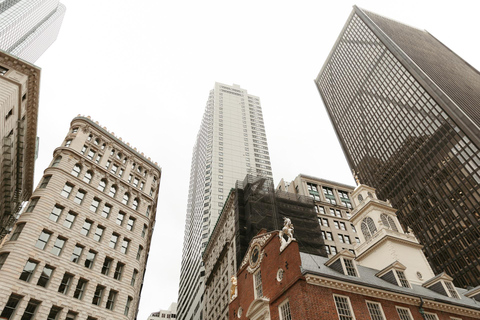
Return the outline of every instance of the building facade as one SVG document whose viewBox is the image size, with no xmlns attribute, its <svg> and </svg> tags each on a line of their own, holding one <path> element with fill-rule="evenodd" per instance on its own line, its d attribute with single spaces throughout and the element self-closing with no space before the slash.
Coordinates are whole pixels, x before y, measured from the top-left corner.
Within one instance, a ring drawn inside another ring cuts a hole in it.
<svg viewBox="0 0 480 320">
<path fill-rule="evenodd" d="M 172 303 L 168 309 L 169 310 L 161 310 L 157 312 L 152 313 L 147 320 L 152 320 L 169 319 L 176 318 L 176 309 L 177 305 L 176 303 Z"/>
<path fill-rule="evenodd" d="M 283 226 L 289 221 L 296 225 L 294 235 L 299 244 L 299 251 L 327 257 L 324 247 L 320 226 L 317 221 L 317 214 L 314 209 L 313 200 L 309 197 L 274 189 L 273 184 L 265 178 L 248 176 L 242 181 L 238 181 L 235 189 L 231 190 L 222 212 L 210 237 L 202 258 L 205 266 L 205 293 L 203 297 L 204 318 L 209 319 L 228 319 L 229 305 L 231 297 L 236 294 L 229 289 L 233 277 L 241 267 L 241 262 L 247 251 L 253 238 L 260 232 L 277 230 Z"/>
<path fill-rule="evenodd" d="M 222 209 L 226 198 L 230 190 L 238 179 L 243 179 L 247 173 L 272 178 L 272 174 L 267 142 L 261 107 L 259 98 L 250 94 L 239 86 L 216 83 L 214 89 L 210 93 L 195 144 L 193 149 L 187 210 L 178 299 L 178 318 L 183 319 L 202 319 L 201 297 L 204 291 L 204 271 L 201 256 Z"/>
<path fill-rule="evenodd" d="M 477 105 L 480 100 L 480 73 L 426 31 L 417 29 L 355 7 L 353 11 L 316 79 L 316 84 L 350 166 L 357 172 L 361 181 L 376 188 L 381 199 L 389 199 L 398 210 L 398 216 L 404 227 L 411 227 L 423 245 L 427 257 L 436 273 L 445 271 L 453 276 L 458 286 L 475 286 L 480 284 L 480 113 Z"/>
<path fill-rule="evenodd" d="M 0 282 L 2 286 L 0 293 L 0 318 L 13 319 L 57 319 L 80 320 L 135 319 L 137 312 L 155 219 L 161 170 L 158 165 L 88 118 L 79 116 L 73 119 L 70 129 L 62 145 L 56 149 L 50 166 L 45 169 L 43 178 L 33 193 L 28 204 L 0 249 Z"/>
<path fill-rule="evenodd" d="M 235 284 L 231 286 L 231 291 L 237 293 L 231 297 L 229 307 L 229 319 L 281 320 L 306 319 L 346 320 L 350 319 L 401 320 L 471 320 L 480 318 L 480 307 L 475 300 L 480 296 L 480 286 L 467 290 L 454 287 L 450 276 L 444 273 L 434 275 L 414 235 L 402 230 L 393 210 L 387 203 L 376 198 L 374 189 L 361 184 L 355 191 L 357 207 L 352 214 L 352 221 L 358 229 L 363 229 L 363 223 L 368 225 L 362 234 L 365 240 L 363 252 L 370 252 L 371 259 L 354 255 L 346 249 L 329 258 L 322 256 L 301 252 L 299 247 L 300 243 L 294 240 L 282 251 L 282 243 L 279 239 L 279 231 L 261 232 L 253 238 L 238 270 Z M 387 218 L 385 223 L 380 217 L 383 213 Z M 381 248 L 387 248 L 391 251 L 387 252 Z"/>
<path fill-rule="evenodd" d="M 282 178 L 277 188 L 288 192 L 310 197 L 314 202 L 315 206 L 314 208 L 317 213 L 322 232 L 322 237 L 325 243 L 325 248 L 328 255 L 333 256 L 345 248 L 354 253 L 354 246 L 360 242 L 360 238 L 354 225 L 349 222 L 354 203 L 351 199 L 351 194 L 354 190 L 353 186 L 343 184 L 303 174 L 299 174 L 292 182 L 286 183 Z"/>
<path fill-rule="evenodd" d="M 0 120 L 0 137 L 1 141 L 0 158 L 0 241 L 10 230 L 18 216 L 22 203 L 28 200 L 33 190 L 34 168 L 37 146 L 37 124 L 39 99 L 40 69 L 7 53 L 0 52 Z"/>
<path fill-rule="evenodd" d="M 0 49 L 29 62 L 35 62 L 43 53 L 57 38 L 65 13 L 65 6 L 57 0 L 5 0 L 0 3 Z"/>
</svg>

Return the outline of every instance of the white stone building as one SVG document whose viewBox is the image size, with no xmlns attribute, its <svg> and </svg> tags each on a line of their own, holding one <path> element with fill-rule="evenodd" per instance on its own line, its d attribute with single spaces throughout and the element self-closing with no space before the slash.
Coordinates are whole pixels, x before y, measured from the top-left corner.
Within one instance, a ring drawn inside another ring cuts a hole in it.
<svg viewBox="0 0 480 320">
<path fill-rule="evenodd" d="M 0 318 L 13 319 L 51 319 L 90 320 L 135 319 L 138 307 L 155 218 L 161 170 L 159 166 L 88 118 L 79 116 L 74 119 L 62 145 L 54 151 L 52 163 L 44 172 L 43 178 L 33 193 L 27 206 L 0 250 Z"/>
<path fill-rule="evenodd" d="M 247 173 L 272 178 L 272 173 L 261 107 L 259 98 L 250 94 L 239 86 L 216 83 L 214 88 L 210 93 L 192 154 L 190 182 L 181 270 L 178 301 L 178 318 L 183 319 L 200 319 L 202 311 L 201 300 L 204 290 L 205 273 L 201 258 L 203 252 L 230 190 L 237 180 L 243 180 Z"/>
</svg>

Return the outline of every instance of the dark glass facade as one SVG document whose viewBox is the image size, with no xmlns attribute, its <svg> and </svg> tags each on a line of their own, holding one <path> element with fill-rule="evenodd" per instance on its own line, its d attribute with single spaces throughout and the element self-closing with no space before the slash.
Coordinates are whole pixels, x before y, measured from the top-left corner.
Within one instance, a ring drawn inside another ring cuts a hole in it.
<svg viewBox="0 0 480 320">
<path fill-rule="evenodd" d="M 473 68 L 427 32 L 418 30 L 355 7 L 316 80 L 316 84 L 351 168 L 358 172 L 361 182 L 376 188 L 380 198 L 391 200 L 393 207 L 398 208 L 398 216 L 404 227 L 411 227 L 423 245 L 427 257 L 436 274 L 445 271 L 454 278 L 457 286 L 463 287 L 480 285 L 480 180 L 479 129 L 480 74 Z"/>
</svg>

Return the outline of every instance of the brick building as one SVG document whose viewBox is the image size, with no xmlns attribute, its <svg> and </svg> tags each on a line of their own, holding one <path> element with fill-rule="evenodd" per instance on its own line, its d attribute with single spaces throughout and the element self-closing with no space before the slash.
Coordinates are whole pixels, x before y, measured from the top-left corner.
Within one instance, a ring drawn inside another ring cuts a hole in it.
<svg viewBox="0 0 480 320">
<path fill-rule="evenodd" d="M 260 319 L 283 320 L 300 319 L 413 320 L 468 320 L 480 318 L 480 304 L 476 302 L 480 297 L 480 286 L 468 290 L 454 287 L 452 283 L 453 279 L 444 273 L 434 275 L 422 252 L 422 247 L 410 231 L 404 232 L 389 204 L 377 199 L 372 188 L 360 184 L 351 194 L 356 209 L 352 211 L 352 221 L 361 232 L 364 242 L 360 245 L 361 253 L 356 256 L 346 249 L 329 258 L 323 256 L 301 252 L 299 248 L 300 242 L 292 240 L 282 252 L 279 231 L 268 232 L 264 230 L 252 239 L 237 273 L 237 287 L 232 285 L 229 308 L 229 319 Z"/>
</svg>

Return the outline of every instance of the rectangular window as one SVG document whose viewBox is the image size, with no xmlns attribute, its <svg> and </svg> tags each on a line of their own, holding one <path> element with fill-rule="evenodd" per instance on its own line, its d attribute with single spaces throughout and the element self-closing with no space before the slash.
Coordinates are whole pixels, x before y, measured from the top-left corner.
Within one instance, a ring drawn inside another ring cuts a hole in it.
<svg viewBox="0 0 480 320">
<path fill-rule="evenodd" d="M 62 308 L 57 306 L 52 306 L 49 313 L 47 317 L 47 320 L 58 320 L 59 318 L 59 316 L 62 310 Z"/>
<path fill-rule="evenodd" d="M 367 306 L 370 316 L 372 320 L 385 320 L 385 316 L 384 316 L 382 308 L 380 303 L 367 301 Z"/>
<path fill-rule="evenodd" d="M 12 293 L 9 298 L 1 314 L 0 313 L 0 317 L 7 319 L 11 319 L 14 314 L 17 307 L 20 301 L 23 297 L 24 296 L 17 295 Z"/>
<path fill-rule="evenodd" d="M 40 235 L 35 245 L 38 248 L 42 250 L 44 250 L 47 244 L 52 233 L 48 231 L 44 230 L 43 230 Z"/>
<path fill-rule="evenodd" d="M 123 269 L 125 265 L 126 264 L 120 263 L 122 262 L 117 262 L 117 263 L 114 275 L 114 279 L 119 280 L 121 280 Z"/>
<path fill-rule="evenodd" d="M 107 276 L 108 276 L 113 260 L 112 258 L 106 257 L 104 261 L 104 263 L 102 267 L 101 273 Z"/>
<path fill-rule="evenodd" d="M 128 249 L 130 242 L 130 240 L 125 238 L 124 238 L 122 242 L 122 245 L 120 251 L 125 254 L 127 254 Z"/>
<path fill-rule="evenodd" d="M 346 226 L 344 222 L 340 222 L 339 225 L 340 225 L 340 229 L 346 231 Z"/>
<path fill-rule="evenodd" d="M 339 222 L 338 221 L 334 221 L 334 225 L 336 229 L 339 229 Z"/>
<path fill-rule="evenodd" d="M 425 312 L 424 314 L 425 318 L 425 320 L 439 320 L 437 315 L 433 313 L 429 313 Z"/>
<path fill-rule="evenodd" d="M 47 287 L 48 283 L 52 276 L 53 272 L 55 268 L 51 266 L 47 265 L 45 265 L 41 275 L 40 276 L 38 280 L 37 285 L 41 286 L 42 287 Z"/>
<path fill-rule="evenodd" d="M 121 211 L 119 211 L 119 214 L 118 212 L 116 223 L 121 226 L 123 223 L 123 221 L 125 217 L 125 213 Z"/>
<path fill-rule="evenodd" d="M 87 286 L 88 280 L 81 278 L 80 278 L 75 289 L 73 297 L 77 299 L 81 300 L 83 296 Z"/>
<path fill-rule="evenodd" d="M 139 179 L 135 177 L 133 181 L 134 188 L 135 187 L 137 187 L 139 182 Z"/>
<path fill-rule="evenodd" d="M 347 275 L 348 275 L 352 276 L 357 277 L 357 275 L 356 268 L 355 268 L 353 260 L 344 258 L 343 259 L 345 266 Z"/>
<path fill-rule="evenodd" d="M 97 226 L 95 233 L 93 237 L 94 240 L 100 242 L 105 229 L 105 228 L 101 226 Z"/>
<path fill-rule="evenodd" d="M 400 320 L 413 320 L 410 310 L 407 308 L 400 307 L 396 307 L 397 312 L 399 316 Z"/>
<path fill-rule="evenodd" d="M 49 219 L 55 222 L 57 222 L 57 221 L 63 210 L 63 208 L 58 206 L 59 205 L 55 205 L 50 214 Z"/>
<path fill-rule="evenodd" d="M 10 241 L 16 241 L 20 235 L 26 223 L 18 223 L 16 226 L 16 227 L 10 238 Z"/>
<path fill-rule="evenodd" d="M 105 292 L 105 287 L 101 285 L 97 285 L 94 295 L 93 299 L 92 300 L 92 304 L 99 306 L 100 306 L 101 302 L 103 298 L 104 290 Z"/>
<path fill-rule="evenodd" d="M 331 249 L 331 253 L 334 255 L 337 254 L 337 248 L 335 246 L 331 246 L 330 249 Z"/>
<path fill-rule="evenodd" d="M 73 201 L 78 204 L 81 205 L 85 197 L 86 193 L 86 192 L 82 190 L 79 190 L 76 195 Z"/>
<path fill-rule="evenodd" d="M 38 264 L 38 262 L 30 260 L 28 260 L 24 267 L 24 268 L 19 278 L 19 279 L 24 281 L 29 282 Z"/>
<path fill-rule="evenodd" d="M 145 224 L 144 224 L 141 235 L 142 238 L 144 238 L 146 234 L 147 229 L 147 225 Z"/>
<path fill-rule="evenodd" d="M 70 310 L 68 312 L 65 320 L 76 320 L 78 313 Z"/>
<path fill-rule="evenodd" d="M 132 231 L 134 226 L 135 220 L 135 218 L 131 217 L 130 216 L 127 224 L 127 230 L 128 230 Z"/>
<path fill-rule="evenodd" d="M 99 205 L 101 200 L 97 198 L 94 198 L 92 201 L 90 208 L 90 212 L 91 211 L 95 213 L 97 212 Z"/>
<path fill-rule="evenodd" d="M 66 273 L 65 273 L 63 277 L 60 285 L 58 289 L 58 292 L 66 295 L 68 292 L 74 276 L 72 274 Z"/>
<path fill-rule="evenodd" d="M 76 263 L 80 262 L 79 261 L 84 248 L 82 245 L 77 244 L 74 249 L 72 253 L 72 255 L 70 261 Z"/>
<path fill-rule="evenodd" d="M 400 270 L 395 270 L 397 274 L 399 280 L 402 287 L 410 288 L 409 282 L 408 281 L 405 276 L 404 272 Z"/>
<path fill-rule="evenodd" d="M 90 230 L 93 223 L 93 221 L 89 220 L 85 220 L 84 224 L 83 225 L 81 231 L 80 229 L 80 233 L 86 236 L 88 236 Z"/>
<path fill-rule="evenodd" d="M 32 198 L 30 202 L 28 207 L 26 208 L 25 212 L 32 212 L 34 209 L 39 200 L 38 196 L 37 198 Z"/>
<path fill-rule="evenodd" d="M 111 172 L 112 174 L 116 174 L 117 170 L 118 170 L 118 166 L 117 164 L 113 164 L 111 168 Z"/>
<path fill-rule="evenodd" d="M 341 243 L 345 243 L 345 242 L 344 238 L 342 234 L 338 234 L 338 238 Z"/>
<path fill-rule="evenodd" d="M 58 237 L 55 242 L 53 247 L 52 248 L 51 253 L 54 254 L 58 256 L 60 256 L 62 250 L 65 244 L 66 240 L 65 238 Z"/>
<path fill-rule="evenodd" d="M 110 205 L 106 204 L 105 205 L 103 209 L 101 215 L 103 216 L 101 217 L 108 218 L 112 208 Z"/>
<path fill-rule="evenodd" d="M 287 301 L 283 302 L 279 305 L 279 310 L 280 320 L 292 320 L 290 308 L 288 299 Z"/>
<path fill-rule="evenodd" d="M 71 228 L 75 220 L 76 216 L 77 215 L 73 212 L 70 211 L 68 212 L 63 225 L 64 226 L 68 228 Z"/>
<path fill-rule="evenodd" d="M 74 186 L 68 183 L 67 182 L 64 186 L 63 191 L 62 189 L 61 195 L 66 198 L 68 198 L 70 195 Z"/>
<path fill-rule="evenodd" d="M 91 250 L 90 249 L 86 257 L 85 262 L 84 264 L 86 268 L 92 269 L 96 255 L 97 253 L 95 251 Z"/>
<path fill-rule="evenodd" d="M 138 274 L 138 270 L 136 269 L 135 268 L 132 274 L 131 282 L 131 286 L 134 286 L 136 282 L 136 279 Z"/>
<path fill-rule="evenodd" d="M 119 237 L 119 234 L 113 233 L 112 234 L 111 239 L 109 245 L 111 248 L 115 249 L 116 247 L 117 242 Z"/>
<path fill-rule="evenodd" d="M 114 308 L 116 297 L 118 292 L 113 290 L 110 290 L 106 305 L 106 309 L 113 310 Z"/>
<path fill-rule="evenodd" d="M 139 247 L 137 253 L 136 259 L 139 260 L 140 260 L 143 250 L 143 246 L 139 245 Z"/>
<path fill-rule="evenodd" d="M 351 244 L 351 241 L 349 236 L 347 235 L 344 236 L 345 242 L 345 243 L 350 244 Z"/>
<path fill-rule="evenodd" d="M 30 299 L 28 303 L 22 316 L 21 320 L 29 320 L 34 319 L 34 316 L 36 311 L 38 307 L 41 303 L 41 301 L 33 300 L 35 299 Z"/>
<path fill-rule="evenodd" d="M 333 237 L 331 232 L 326 232 L 327 241 L 328 240 L 333 241 Z"/>
<path fill-rule="evenodd" d="M 127 316 L 128 316 L 131 304 L 131 303 L 133 299 L 132 297 L 128 296 L 127 301 L 125 306 L 124 315 Z"/>
<path fill-rule="evenodd" d="M 261 270 L 259 269 L 254 275 L 254 284 L 255 294 L 255 298 L 259 298 L 263 296 L 263 292 L 261 274 Z"/>
<path fill-rule="evenodd" d="M 0 253 L 0 270 L 1 270 L 6 261 L 7 258 L 9 254 L 9 252 L 2 252 L 4 253 Z"/>
<path fill-rule="evenodd" d="M 88 147 L 85 145 L 82 147 L 81 154 L 85 154 L 86 151 Z"/>
<path fill-rule="evenodd" d="M 349 298 L 345 296 L 334 295 L 334 299 L 336 307 L 339 317 L 340 320 L 351 320 L 355 319 L 354 317 Z"/>
<path fill-rule="evenodd" d="M 49 176 L 44 176 L 44 177 L 41 184 L 40 184 L 39 188 L 46 188 L 51 178 L 51 175 L 47 175 Z"/>
</svg>

